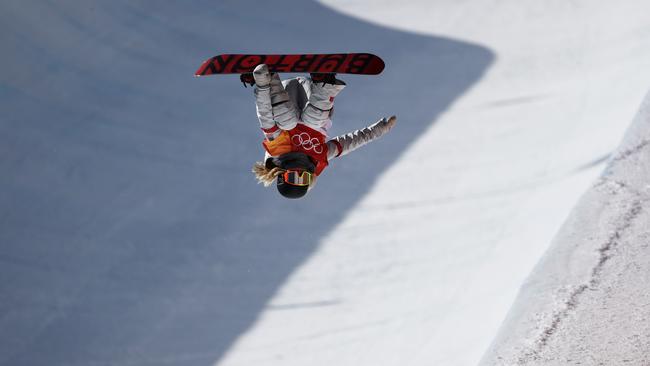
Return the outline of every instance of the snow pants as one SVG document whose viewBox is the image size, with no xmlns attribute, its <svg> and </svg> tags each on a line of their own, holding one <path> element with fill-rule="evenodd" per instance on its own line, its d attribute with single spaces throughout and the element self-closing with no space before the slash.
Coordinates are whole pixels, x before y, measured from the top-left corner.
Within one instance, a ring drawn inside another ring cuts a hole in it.
<svg viewBox="0 0 650 366">
<path fill-rule="evenodd" d="M 261 127 L 265 132 L 275 130 L 275 126 L 282 130 L 292 130 L 299 122 L 326 135 L 331 124 L 331 117 L 335 96 L 345 87 L 344 82 L 340 85 L 319 83 L 313 83 L 311 79 L 301 77 L 289 79 L 283 82 L 280 79 L 278 74 L 274 73 L 269 87 L 265 88 L 254 87 L 257 114 Z"/>
</svg>

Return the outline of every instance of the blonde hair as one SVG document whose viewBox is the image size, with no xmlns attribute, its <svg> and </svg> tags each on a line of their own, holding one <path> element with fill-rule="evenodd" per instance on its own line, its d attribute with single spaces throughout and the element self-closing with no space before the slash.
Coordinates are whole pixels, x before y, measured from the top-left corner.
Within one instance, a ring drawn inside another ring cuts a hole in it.
<svg viewBox="0 0 650 366">
<path fill-rule="evenodd" d="M 271 169 L 267 168 L 264 163 L 260 162 L 256 162 L 253 167 L 252 170 L 258 181 L 260 183 L 267 187 L 273 184 L 275 180 L 278 176 L 287 170 L 277 167 Z"/>
</svg>

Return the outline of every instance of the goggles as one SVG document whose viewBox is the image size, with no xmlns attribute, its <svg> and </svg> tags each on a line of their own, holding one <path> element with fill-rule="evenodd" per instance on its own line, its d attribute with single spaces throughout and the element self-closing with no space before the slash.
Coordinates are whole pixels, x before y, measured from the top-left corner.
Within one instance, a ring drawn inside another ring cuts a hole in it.
<svg viewBox="0 0 650 366">
<path fill-rule="evenodd" d="M 284 182 L 291 185 L 298 186 L 309 186 L 312 182 L 313 178 L 313 174 L 307 171 L 301 170 L 293 170 L 289 169 L 284 172 L 283 175 Z"/>
</svg>

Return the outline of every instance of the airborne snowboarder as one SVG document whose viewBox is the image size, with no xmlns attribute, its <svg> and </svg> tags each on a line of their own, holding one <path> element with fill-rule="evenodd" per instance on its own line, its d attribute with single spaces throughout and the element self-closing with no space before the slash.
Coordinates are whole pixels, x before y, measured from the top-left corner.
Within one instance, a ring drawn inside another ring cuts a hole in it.
<svg viewBox="0 0 650 366">
<path fill-rule="evenodd" d="M 313 74 L 308 77 L 298 77 L 282 81 L 277 73 L 270 73 L 267 64 L 260 64 L 254 68 L 252 79 L 249 74 L 242 74 L 242 81 L 247 81 L 254 85 L 254 93 L 258 118 L 264 135 L 263 145 L 266 151 L 264 162 L 256 162 L 252 170 L 259 182 L 269 186 L 276 182 L 277 189 L 282 196 L 293 199 L 302 197 L 314 186 L 316 179 L 325 169 L 332 158 L 343 156 L 372 141 L 386 134 L 396 124 L 396 117 L 383 118 L 368 127 L 327 140 L 327 133 L 332 124 L 331 120 L 335 97 L 345 88 L 346 84 L 337 78 L 335 73 Z"/>
</svg>

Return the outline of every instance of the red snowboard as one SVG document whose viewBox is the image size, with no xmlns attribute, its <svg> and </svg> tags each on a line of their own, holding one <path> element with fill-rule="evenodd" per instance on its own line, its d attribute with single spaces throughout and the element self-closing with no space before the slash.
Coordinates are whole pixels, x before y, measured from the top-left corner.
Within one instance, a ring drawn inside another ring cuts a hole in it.
<svg viewBox="0 0 650 366">
<path fill-rule="evenodd" d="M 384 69 L 384 63 L 382 59 L 375 55 L 367 53 L 343 53 L 341 54 L 289 54 L 285 55 L 237 54 L 225 54 L 216 56 L 206 60 L 196 72 L 194 76 L 202 76 L 216 74 L 242 74 L 252 72 L 255 67 L 262 63 L 267 64 L 270 72 L 311 73 L 331 73 L 377 75 Z"/>
</svg>

